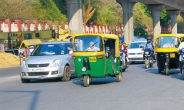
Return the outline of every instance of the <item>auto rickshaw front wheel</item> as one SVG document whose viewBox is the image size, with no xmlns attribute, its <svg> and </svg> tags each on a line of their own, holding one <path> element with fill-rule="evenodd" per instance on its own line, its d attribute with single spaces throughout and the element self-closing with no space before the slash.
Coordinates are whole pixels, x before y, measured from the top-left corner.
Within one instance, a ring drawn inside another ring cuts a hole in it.
<svg viewBox="0 0 184 110">
<path fill-rule="evenodd" d="M 120 82 L 122 77 L 123 77 L 122 73 L 120 73 L 116 75 L 116 81 L 119 82 Z"/>
<path fill-rule="evenodd" d="M 83 83 L 84 87 L 89 87 L 90 79 L 91 78 L 87 75 L 83 77 Z"/>
<path fill-rule="evenodd" d="M 169 68 L 167 68 L 165 69 L 166 75 L 169 75 L 170 71 L 169 72 Z"/>
</svg>

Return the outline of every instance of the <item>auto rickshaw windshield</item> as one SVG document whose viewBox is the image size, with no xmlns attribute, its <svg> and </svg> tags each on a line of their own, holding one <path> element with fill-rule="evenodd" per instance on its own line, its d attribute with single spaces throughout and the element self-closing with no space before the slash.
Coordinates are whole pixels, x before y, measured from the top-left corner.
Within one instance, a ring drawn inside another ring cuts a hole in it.
<svg viewBox="0 0 184 110">
<path fill-rule="evenodd" d="M 102 38 L 99 36 L 79 36 L 74 39 L 75 40 L 74 51 L 77 52 L 82 52 L 86 51 L 84 52 L 95 51 L 102 51 L 103 47 L 102 42 Z"/>
<path fill-rule="evenodd" d="M 177 48 L 179 45 L 179 41 L 177 37 L 175 36 L 167 36 L 169 37 L 165 36 L 163 37 L 161 37 L 157 38 L 157 42 L 156 40 L 157 44 L 156 47 L 159 48 Z"/>
</svg>

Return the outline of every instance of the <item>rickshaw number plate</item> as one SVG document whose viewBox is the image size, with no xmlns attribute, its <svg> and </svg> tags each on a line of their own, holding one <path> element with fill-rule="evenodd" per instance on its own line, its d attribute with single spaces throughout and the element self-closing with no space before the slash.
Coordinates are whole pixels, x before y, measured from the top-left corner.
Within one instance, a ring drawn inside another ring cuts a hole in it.
<svg viewBox="0 0 184 110">
<path fill-rule="evenodd" d="M 170 56 L 170 58 L 175 58 L 175 53 L 171 53 Z"/>
<path fill-rule="evenodd" d="M 96 57 L 89 57 L 89 61 L 92 62 L 96 62 Z"/>
</svg>

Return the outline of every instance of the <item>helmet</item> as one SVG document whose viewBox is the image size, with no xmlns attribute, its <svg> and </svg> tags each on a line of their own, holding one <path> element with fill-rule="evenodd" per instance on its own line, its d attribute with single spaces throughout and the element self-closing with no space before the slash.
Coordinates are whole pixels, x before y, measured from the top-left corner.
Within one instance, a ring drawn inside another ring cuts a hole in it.
<svg viewBox="0 0 184 110">
<path fill-rule="evenodd" d="M 147 37 L 147 40 L 151 40 L 151 37 Z"/>
</svg>

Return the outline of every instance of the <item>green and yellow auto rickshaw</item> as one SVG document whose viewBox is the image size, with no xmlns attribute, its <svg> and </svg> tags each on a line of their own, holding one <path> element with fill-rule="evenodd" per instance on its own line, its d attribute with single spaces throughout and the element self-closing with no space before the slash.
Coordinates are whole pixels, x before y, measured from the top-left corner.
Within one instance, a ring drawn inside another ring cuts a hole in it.
<svg viewBox="0 0 184 110">
<path fill-rule="evenodd" d="M 170 73 L 170 69 L 179 69 L 180 65 L 179 64 L 179 60 L 178 47 L 180 43 L 179 38 L 177 35 L 178 34 L 160 34 L 156 37 L 155 42 L 155 48 L 157 63 L 158 71 L 160 74 L 162 70 L 165 70 L 166 75 L 169 75 Z"/>
<path fill-rule="evenodd" d="M 116 81 L 118 82 L 121 80 L 122 76 L 122 71 L 120 63 L 120 56 L 119 43 L 119 39 L 117 35 L 109 34 L 76 34 L 72 37 L 73 45 L 73 56 L 76 74 L 77 77 L 82 78 L 84 86 L 87 87 L 89 86 L 90 82 L 93 78 L 100 78 L 108 76 L 112 77 L 116 77 Z"/>
</svg>

